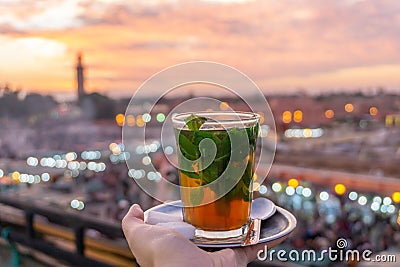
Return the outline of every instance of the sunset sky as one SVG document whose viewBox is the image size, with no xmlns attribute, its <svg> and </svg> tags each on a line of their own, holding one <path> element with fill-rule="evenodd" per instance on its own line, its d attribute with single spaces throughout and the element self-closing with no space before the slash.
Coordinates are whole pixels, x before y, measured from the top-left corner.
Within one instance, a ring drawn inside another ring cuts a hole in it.
<svg viewBox="0 0 400 267">
<path fill-rule="evenodd" d="M 171 65 L 196 60 L 215 61 L 233 66 L 248 75 L 267 93 L 294 92 L 300 88 L 313 93 L 337 90 L 355 90 L 380 86 L 400 92 L 400 2 L 396 0 L 379 1 L 375 0 L 246 0 L 196 0 L 167 0 L 163 1 L 147 0 L 126 1 L 122 0 L 40 0 L 34 1 L 0 0 L 0 87 L 7 83 L 13 88 L 20 88 L 27 91 L 56 94 L 73 92 L 76 85 L 74 68 L 77 52 L 82 51 L 85 65 L 88 91 L 97 91 L 111 95 L 131 95 L 149 76 Z"/>
</svg>

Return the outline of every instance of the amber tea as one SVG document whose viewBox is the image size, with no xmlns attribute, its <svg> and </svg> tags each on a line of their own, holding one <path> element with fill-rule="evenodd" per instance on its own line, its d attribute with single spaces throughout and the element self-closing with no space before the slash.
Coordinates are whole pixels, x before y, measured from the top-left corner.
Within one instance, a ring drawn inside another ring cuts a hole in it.
<svg viewBox="0 0 400 267">
<path fill-rule="evenodd" d="M 214 238 L 225 238 L 243 234 L 243 230 L 248 224 L 251 210 L 252 192 L 256 144 L 258 133 L 258 114 L 249 113 L 204 113 L 178 115 L 173 120 L 180 116 L 185 116 L 185 125 L 180 130 L 176 127 L 175 131 L 178 147 L 181 153 L 178 153 L 180 183 L 182 187 L 181 194 L 183 205 L 184 220 L 192 224 L 203 233 L 216 233 L 207 236 Z M 200 143 L 205 139 L 210 139 L 215 144 L 216 152 L 213 160 L 207 167 L 201 168 L 203 163 Z M 232 177 L 223 174 L 230 164 L 231 171 L 237 170 L 242 174 L 234 184 L 228 181 Z M 209 184 L 219 178 L 223 179 L 217 187 L 200 187 Z M 226 192 L 220 198 L 215 189 Z M 234 185 L 229 188 L 223 188 L 230 184 Z M 224 232 L 229 234 L 219 235 Z M 189 160 L 190 164 L 185 161 Z"/>
</svg>

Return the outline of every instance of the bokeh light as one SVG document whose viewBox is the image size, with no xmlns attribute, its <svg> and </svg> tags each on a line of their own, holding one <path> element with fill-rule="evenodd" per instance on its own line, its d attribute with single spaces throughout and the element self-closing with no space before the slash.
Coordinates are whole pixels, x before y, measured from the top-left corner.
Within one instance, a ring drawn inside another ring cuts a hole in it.
<svg viewBox="0 0 400 267">
<path fill-rule="evenodd" d="M 14 171 L 16 172 L 13 172 L 11 176 L 14 181 L 19 181 L 20 177 L 20 173 L 18 171 Z"/>
<path fill-rule="evenodd" d="M 151 158 L 148 156 L 146 156 L 142 158 L 142 163 L 145 165 L 149 165 L 151 162 Z"/>
<path fill-rule="evenodd" d="M 336 184 L 334 189 L 336 193 L 336 194 L 340 195 L 343 195 L 346 191 L 346 186 L 342 184 Z"/>
<path fill-rule="evenodd" d="M 294 110 L 293 117 L 293 121 L 297 123 L 298 123 L 302 122 L 303 118 L 303 112 L 300 110 L 296 110 L 295 112 Z"/>
<path fill-rule="evenodd" d="M 38 164 L 38 159 L 35 157 L 28 157 L 27 160 L 27 165 L 32 166 L 37 166 Z"/>
<path fill-rule="evenodd" d="M 383 200 L 383 204 L 385 205 L 389 205 L 392 204 L 392 199 L 389 197 L 385 197 Z"/>
<path fill-rule="evenodd" d="M 304 187 L 300 185 L 301 186 L 297 186 L 296 189 L 296 194 L 301 195 L 302 195 L 302 190 L 303 192 Z"/>
<path fill-rule="evenodd" d="M 68 152 L 67 154 L 66 152 L 65 159 L 68 161 L 72 161 L 77 159 L 77 154 L 74 152 Z M 55 160 L 51 158 L 46 159 L 48 160 L 47 165 L 49 166 L 53 165 L 52 162 L 54 161 L 55 164 Z"/>
<path fill-rule="evenodd" d="M 333 110 L 331 109 L 329 109 L 325 111 L 325 117 L 329 119 L 330 119 L 334 118 L 335 114 Z"/>
<path fill-rule="evenodd" d="M 156 120 L 161 123 L 162 122 L 164 122 L 166 117 L 165 116 L 163 113 L 158 113 L 156 117 Z"/>
<path fill-rule="evenodd" d="M 378 108 L 373 106 L 369 108 L 369 112 L 371 116 L 376 116 L 378 113 Z"/>
<path fill-rule="evenodd" d="M 282 121 L 285 123 L 290 123 L 292 120 L 292 115 L 290 111 L 284 111 L 282 114 Z"/>
<path fill-rule="evenodd" d="M 312 129 L 308 128 L 305 128 L 303 131 L 303 135 L 305 138 L 309 138 L 312 137 L 313 133 Z"/>
<path fill-rule="evenodd" d="M 127 125 L 133 127 L 131 126 L 135 126 L 135 118 L 134 116 L 130 114 L 131 115 L 127 115 L 126 117 L 126 121 Z M 120 126 L 123 126 L 121 125 L 117 124 Z"/>
<path fill-rule="evenodd" d="M 382 198 L 380 196 L 376 196 L 373 198 L 373 202 L 375 202 L 379 204 L 382 204 Z"/>
<path fill-rule="evenodd" d="M 260 183 L 256 182 L 254 182 L 253 185 L 253 191 L 259 191 L 260 185 L 261 187 Z"/>
<path fill-rule="evenodd" d="M 49 173 L 43 173 L 41 176 L 42 181 L 46 182 L 50 180 L 50 178 L 51 178 Z"/>
<path fill-rule="evenodd" d="M 78 208 L 79 204 L 79 201 L 76 199 L 75 199 L 70 202 L 70 206 L 75 209 Z"/>
<path fill-rule="evenodd" d="M 325 201 L 327 201 L 329 198 L 329 193 L 325 191 L 322 191 L 319 195 L 320 200 Z"/>
<path fill-rule="evenodd" d="M 392 199 L 394 203 L 400 203 L 400 192 L 394 192 L 392 195 Z"/>
<path fill-rule="evenodd" d="M 379 203 L 375 202 L 374 201 L 371 205 L 371 210 L 375 211 L 375 212 L 379 211 L 380 207 Z"/>
<path fill-rule="evenodd" d="M 358 196 L 358 193 L 353 191 L 349 193 L 349 199 L 353 201 L 357 200 Z"/>
<path fill-rule="evenodd" d="M 123 126 L 124 124 L 125 118 L 124 114 L 123 114 L 120 113 L 116 115 L 115 119 L 118 126 Z"/>
<path fill-rule="evenodd" d="M 282 188 L 282 185 L 278 182 L 276 182 L 272 184 L 272 190 L 275 192 L 281 192 Z"/>
<path fill-rule="evenodd" d="M 166 146 L 164 150 L 164 151 L 167 155 L 171 155 L 172 154 L 174 150 L 172 146 Z"/>
<path fill-rule="evenodd" d="M 395 207 L 394 205 L 389 205 L 387 208 L 387 212 L 391 214 L 395 213 L 396 208 Z"/>
<path fill-rule="evenodd" d="M 366 205 L 367 203 L 367 198 L 364 196 L 360 196 L 358 200 L 358 203 L 361 205 Z"/>
<path fill-rule="evenodd" d="M 354 105 L 350 103 L 346 103 L 348 104 L 345 104 L 344 108 L 346 112 L 350 113 L 354 111 Z"/>
<path fill-rule="evenodd" d="M 262 185 L 258 188 L 260 189 L 258 190 L 260 194 L 266 194 L 268 192 L 268 188 L 264 185 Z"/>
<path fill-rule="evenodd" d="M 285 191 L 288 196 L 291 196 L 295 194 L 295 189 L 291 186 L 287 186 Z"/>
<path fill-rule="evenodd" d="M 294 178 L 293 178 L 288 181 L 288 185 L 294 188 L 296 188 L 299 184 L 298 180 Z"/>
<path fill-rule="evenodd" d="M 150 122 L 151 120 L 151 115 L 148 113 L 144 113 L 142 117 L 143 121 L 146 123 Z"/>
<path fill-rule="evenodd" d="M 143 127 L 145 125 L 145 121 L 143 120 L 142 115 L 138 115 L 136 118 L 136 125 L 140 127 Z"/>
<path fill-rule="evenodd" d="M 302 195 L 307 198 L 311 196 L 312 194 L 312 192 L 310 188 L 304 188 L 302 191 Z"/>
</svg>

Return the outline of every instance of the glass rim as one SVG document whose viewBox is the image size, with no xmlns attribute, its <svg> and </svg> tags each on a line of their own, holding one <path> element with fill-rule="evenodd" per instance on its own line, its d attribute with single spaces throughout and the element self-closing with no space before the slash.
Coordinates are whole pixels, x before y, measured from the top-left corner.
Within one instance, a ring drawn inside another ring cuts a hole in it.
<svg viewBox="0 0 400 267">
<path fill-rule="evenodd" d="M 232 124 L 237 125 L 235 124 L 241 123 L 246 125 L 259 122 L 261 116 L 258 114 L 253 112 L 235 111 L 199 111 L 195 112 L 187 112 L 175 114 L 172 117 L 172 121 L 174 125 L 179 126 L 186 126 L 186 118 L 193 114 L 199 116 L 209 118 L 212 120 L 207 120 L 204 124 L 204 126 L 231 125 Z M 218 116 L 225 116 L 229 119 L 212 119 Z"/>
</svg>

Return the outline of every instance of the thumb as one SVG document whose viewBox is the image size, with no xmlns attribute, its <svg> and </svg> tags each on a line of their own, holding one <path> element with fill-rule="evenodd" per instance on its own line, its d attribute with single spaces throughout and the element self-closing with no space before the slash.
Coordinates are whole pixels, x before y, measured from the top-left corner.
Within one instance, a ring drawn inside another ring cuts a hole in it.
<svg viewBox="0 0 400 267">
<path fill-rule="evenodd" d="M 138 204 L 133 204 L 127 213 L 122 220 L 122 227 L 124 231 L 124 232 L 128 230 L 137 225 L 139 225 L 143 224 L 144 216 L 143 210 L 141 208 Z"/>
</svg>

